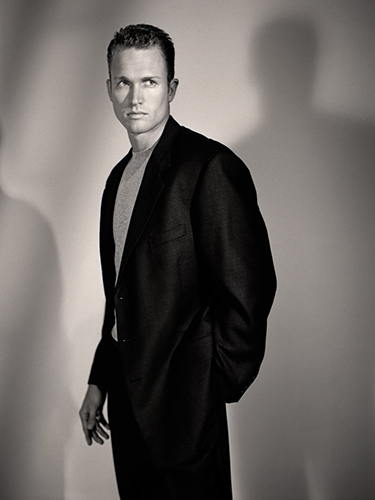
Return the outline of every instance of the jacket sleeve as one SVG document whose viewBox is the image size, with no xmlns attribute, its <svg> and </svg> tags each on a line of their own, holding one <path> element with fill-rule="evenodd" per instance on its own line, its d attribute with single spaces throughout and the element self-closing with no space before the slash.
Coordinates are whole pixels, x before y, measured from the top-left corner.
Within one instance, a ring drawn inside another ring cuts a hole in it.
<svg viewBox="0 0 375 500">
<path fill-rule="evenodd" d="M 248 169 L 238 157 L 228 150 L 224 151 L 212 157 L 202 172 L 194 203 L 195 233 L 197 250 L 206 279 L 206 285 L 210 298 L 215 351 L 215 366 L 218 376 L 220 391 L 223 398 L 227 403 L 238 401 L 257 375 L 264 355 L 266 334 L 267 319 L 273 300 L 276 288 L 276 280 L 267 231 L 257 203 L 256 191 Z"/>
<path fill-rule="evenodd" d="M 107 390 L 108 384 L 108 370 L 110 366 L 109 357 L 109 345 L 106 341 L 107 339 L 102 337 L 96 349 L 93 363 L 91 368 L 89 377 L 88 382 L 90 384 L 94 384 L 100 387 L 104 390 Z"/>
</svg>

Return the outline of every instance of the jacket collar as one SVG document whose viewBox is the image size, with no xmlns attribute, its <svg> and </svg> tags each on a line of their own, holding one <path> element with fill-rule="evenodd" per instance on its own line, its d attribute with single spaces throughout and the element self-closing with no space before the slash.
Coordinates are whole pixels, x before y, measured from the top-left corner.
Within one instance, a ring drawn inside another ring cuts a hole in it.
<svg viewBox="0 0 375 500">
<path fill-rule="evenodd" d="M 116 287 L 121 283 L 125 268 L 131 254 L 144 231 L 155 207 L 157 201 L 164 188 L 164 182 L 162 176 L 163 172 L 171 166 L 171 154 L 173 143 L 181 127 L 170 115 L 163 132 L 147 164 L 141 185 L 138 194 L 132 215 L 127 235 Z M 130 154 L 126 158 L 130 159 Z"/>
</svg>

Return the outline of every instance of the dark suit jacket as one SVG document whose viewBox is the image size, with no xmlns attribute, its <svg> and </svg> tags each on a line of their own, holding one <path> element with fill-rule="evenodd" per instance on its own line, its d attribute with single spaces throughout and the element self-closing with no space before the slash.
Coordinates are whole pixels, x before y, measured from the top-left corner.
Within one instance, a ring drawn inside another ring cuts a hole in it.
<svg viewBox="0 0 375 500">
<path fill-rule="evenodd" d="M 96 352 L 89 382 L 106 387 L 112 327 L 117 314 L 119 342 L 129 398 L 137 421 L 155 462 L 164 467 L 193 456 L 203 439 L 217 401 L 237 402 L 257 376 L 264 354 L 267 318 L 274 297 L 276 282 L 266 228 L 258 208 L 255 189 L 248 169 L 239 158 L 225 146 L 181 126 L 171 117 L 147 165 L 131 220 L 118 278 L 115 286 L 114 249 L 112 222 L 116 194 L 123 171 L 131 156 L 131 152 L 115 167 L 108 178 L 102 201 L 100 235 L 101 257 L 106 306 L 102 337 Z"/>
</svg>

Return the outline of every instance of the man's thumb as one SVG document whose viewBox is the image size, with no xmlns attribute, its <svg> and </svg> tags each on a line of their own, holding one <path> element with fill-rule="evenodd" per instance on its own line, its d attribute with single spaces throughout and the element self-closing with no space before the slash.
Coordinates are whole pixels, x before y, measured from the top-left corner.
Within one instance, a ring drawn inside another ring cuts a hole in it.
<svg viewBox="0 0 375 500">
<path fill-rule="evenodd" d="M 89 416 L 87 428 L 90 430 L 92 430 L 95 426 L 96 422 L 96 418 L 95 413 L 91 413 Z"/>
</svg>

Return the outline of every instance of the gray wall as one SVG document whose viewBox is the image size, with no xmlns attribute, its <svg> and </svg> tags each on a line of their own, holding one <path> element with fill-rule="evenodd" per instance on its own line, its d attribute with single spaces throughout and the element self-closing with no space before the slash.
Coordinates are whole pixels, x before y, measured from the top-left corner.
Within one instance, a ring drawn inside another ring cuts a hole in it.
<svg viewBox="0 0 375 500">
<path fill-rule="evenodd" d="M 97 238 L 100 197 L 108 172 L 130 147 L 125 133 L 114 117 L 106 93 L 106 46 L 114 31 L 123 25 L 138 22 L 154 23 L 170 32 L 176 44 L 179 90 L 171 112 L 179 122 L 228 144 L 249 166 L 258 190 L 259 202 L 269 229 L 279 286 L 270 320 L 267 353 L 259 377 L 240 403 L 229 407 L 235 500 L 369 500 L 375 498 L 374 469 L 374 257 L 375 71 L 375 5 L 374 1 L 312 0 L 154 1 L 3 1 L 0 10 L 0 419 L 2 441 L 0 463 L 0 497 L 6 500 L 108 500 L 117 498 L 110 446 L 86 448 L 77 415 L 84 393 L 93 352 L 100 335 L 103 305 Z"/>
</svg>

